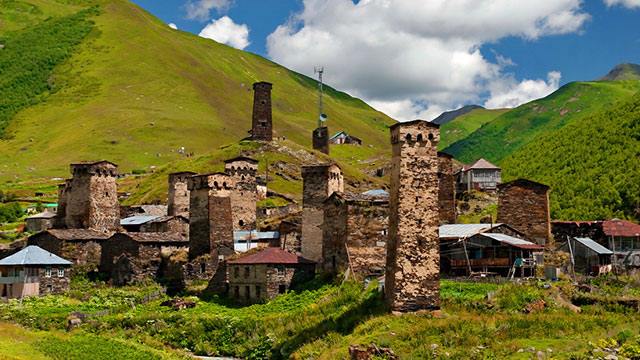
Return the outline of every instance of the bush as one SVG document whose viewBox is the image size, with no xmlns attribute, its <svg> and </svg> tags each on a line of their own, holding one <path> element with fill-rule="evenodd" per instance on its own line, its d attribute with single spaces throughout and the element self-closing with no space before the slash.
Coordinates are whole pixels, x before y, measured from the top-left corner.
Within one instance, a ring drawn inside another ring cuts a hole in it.
<svg viewBox="0 0 640 360">
<path fill-rule="evenodd" d="M 8 223 L 17 221 L 24 215 L 24 211 L 21 206 L 17 203 L 10 203 L 8 204 L 0 204 L 0 223 Z"/>
</svg>

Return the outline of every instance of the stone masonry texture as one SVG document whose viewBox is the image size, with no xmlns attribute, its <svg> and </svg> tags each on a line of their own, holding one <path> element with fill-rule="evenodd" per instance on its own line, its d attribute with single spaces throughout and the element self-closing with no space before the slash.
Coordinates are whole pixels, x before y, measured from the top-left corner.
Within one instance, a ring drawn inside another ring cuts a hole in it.
<svg viewBox="0 0 640 360">
<path fill-rule="evenodd" d="M 329 130 L 327 126 L 321 127 L 315 129 L 312 134 L 312 141 L 313 149 L 317 150 L 325 154 L 329 154 Z"/>
<path fill-rule="evenodd" d="M 99 231 L 113 231 L 119 228 L 120 215 L 116 184 L 117 166 L 107 161 L 83 164 L 71 164 L 71 170 L 74 177 L 66 183 L 63 199 L 65 215 L 65 228 L 76 228 L 91 229 Z"/>
<path fill-rule="evenodd" d="M 550 238 L 551 234 L 551 227 L 549 207 L 549 186 L 528 180 L 519 179 L 498 185 L 498 222 L 507 224 L 524 233 L 527 239 L 541 245 L 545 245 Z"/>
<path fill-rule="evenodd" d="M 453 173 L 453 167 L 452 156 L 448 155 L 449 154 L 438 152 L 438 162 L 439 166 L 438 170 L 439 192 L 439 208 L 440 224 L 454 224 L 456 221 L 455 187 L 455 179 Z"/>
<path fill-rule="evenodd" d="M 257 179 L 258 161 L 250 158 L 242 157 L 236 158 L 225 161 L 225 173 L 232 177 L 236 183 L 234 191 L 230 192 L 231 199 L 233 222 L 234 230 L 256 230 L 256 208 L 258 199 L 257 186 Z"/>
<path fill-rule="evenodd" d="M 306 258 L 321 263 L 323 251 L 322 248 L 323 236 L 323 232 L 321 227 L 324 221 L 324 201 L 335 191 L 344 192 L 344 179 L 340 168 L 334 164 L 321 164 L 319 165 L 303 166 L 302 170 L 303 184 L 303 202 L 302 225 L 301 247 L 302 255 Z"/>
<path fill-rule="evenodd" d="M 438 126 L 422 120 L 411 121 L 391 126 L 392 159 L 390 195 L 389 241 L 387 247 L 385 286 L 385 298 L 391 310 L 395 312 L 406 312 L 439 308 L 439 271 L 440 265 L 438 229 L 439 225 L 438 186 L 438 168 L 437 147 L 439 140 L 439 131 Z"/>
<path fill-rule="evenodd" d="M 168 178 L 169 183 L 168 194 L 168 199 L 167 206 L 168 204 L 167 215 L 172 216 L 182 216 L 189 219 L 189 211 L 190 193 L 187 184 L 188 178 L 196 174 L 192 172 L 171 173 Z"/>
<path fill-rule="evenodd" d="M 265 82 L 258 82 L 253 84 L 254 94 L 253 112 L 252 121 L 252 134 L 251 138 L 254 140 L 268 141 L 272 141 L 273 136 L 272 129 L 272 117 L 271 94 L 272 84 Z"/>
</svg>

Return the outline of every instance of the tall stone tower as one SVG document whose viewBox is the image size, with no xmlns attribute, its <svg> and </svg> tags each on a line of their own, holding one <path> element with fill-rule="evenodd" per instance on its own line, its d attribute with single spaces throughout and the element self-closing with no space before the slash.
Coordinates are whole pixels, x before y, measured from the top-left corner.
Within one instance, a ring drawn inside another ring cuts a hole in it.
<svg viewBox="0 0 640 360">
<path fill-rule="evenodd" d="M 456 206 L 455 185 L 455 181 L 453 173 L 453 157 L 450 155 L 442 152 L 438 152 L 438 161 L 439 201 L 439 208 L 440 224 L 454 224 L 456 221 Z"/>
<path fill-rule="evenodd" d="M 188 219 L 189 217 L 190 192 L 188 188 L 188 178 L 197 174 L 195 172 L 185 172 L 170 173 L 168 179 L 169 184 L 168 193 L 168 204 L 167 215 L 172 216 L 182 216 Z"/>
<path fill-rule="evenodd" d="M 540 245 L 545 245 L 551 236 L 551 232 L 549 202 L 549 186 L 529 180 L 523 179 L 518 179 L 513 181 L 498 185 L 498 222 L 507 224 L 522 232 L 527 236 L 527 240 L 531 240 Z"/>
<path fill-rule="evenodd" d="M 440 268 L 439 245 L 438 166 L 437 147 L 439 140 L 439 129 L 437 125 L 420 119 L 391 126 L 392 160 L 390 194 L 389 238 L 387 245 L 387 254 L 385 284 L 385 298 L 392 311 L 405 312 L 439 308 L 439 272 Z"/>
<path fill-rule="evenodd" d="M 329 132 L 328 127 L 322 126 L 315 129 L 312 134 L 312 141 L 313 149 L 317 150 L 328 155 L 329 153 Z"/>
<path fill-rule="evenodd" d="M 65 188 L 60 191 L 64 214 L 64 224 L 66 228 L 74 228 L 91 229 L 106 232 L 118 230 L 120 223 L 120 213 L 118 200 L 116 180 L 117 174 L 117 165 L 107 161 L 100 161 L 91 163 L 79 163 L 70 165 L 72 178 L 66 181 Z"/>
<path fill-rule="evenodd" d="M 236 185 L 234 180 L 228 175 L 223 173 L 210 174 L 193 176 L 188 179 L 188 188 L 190 192 L 190 215 L 189 238 L 189 258 L 194 259 L 203 255 L 210 255 L 216 257 L 220 255 L 230 255 L 233 251 L 233 224 L 231 204 L 231 193 Z"/>
<path fill-rule="evenodd" d="M 258 82 L 253 84 L 254 94 L 254 99 L 252 121 L 251 140 L 272 141 L 273 136 L 272 131 L 272 115 L 271 94 L 272 84 L 267 82 Z"/>
<path fill-rule="evenodd" d="M 321 227 L 324 221 L 324 202 L 332 193 L 344 191 L 344 179 L 340 167 L 335 164 L 320 164 L 320 165 L 302 166 L 303 188 L 303 203 L 302 230 L 301 251 L 303 256 L 308 259 L 321 263 L 323 251 L 323 230 Z"/>
<path fill-rule="evenodd" d="M 236 184 L 235 190 L 231 192 L 231 197 L 233 224 L 234 230 L 252 230 L 256 229 L 256 208 L 258 196 L 257 189 L 257 181 L 258 161 L 248 157 L 240 156 L 225 161 L 225 173 L 232 177 Z"/>
</svg>

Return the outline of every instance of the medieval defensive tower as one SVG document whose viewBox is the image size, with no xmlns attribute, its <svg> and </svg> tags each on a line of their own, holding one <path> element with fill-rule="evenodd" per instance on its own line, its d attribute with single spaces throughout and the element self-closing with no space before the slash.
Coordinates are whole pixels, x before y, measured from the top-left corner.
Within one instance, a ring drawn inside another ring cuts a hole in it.
<svg viewBox="0 0 640 360">
<path fill-rule="evenodd" d="M 236 184 L 234 191 L 231 192 L 231 197 L 233 224 L 234 230 L 252 230 L 256 229 L 256 209 L 258 197 L 257 188 L 257 181 L 258 161 L 248 157 L 240 156 L 225 161 L 225 173 L 232 177 Z"/>
<path fill-rule="evenodd" d="M 437 147 L 439 140 L 439 129 L 437 125 L 421 120 L 417 120 L 398 124 L 391 126 L 392 159 L 390 197 L 389 238 L 387 244 L 387 253 L 385 287 L 385 297 L 392 311 L 404 312 L 439 308 L 439 217 L 438 164 Z"/>
<path fill-rule="evenodd" d="M 450 155 L 442 152 L 438 152 L 438 162 L 439 166 L 438 170 L 439 192 L 439 224 L 454 224 L 456 221 L 456 210 L 455 187 L 455 181 L 453 171 L 453 157 Z"/>
<path fill-rule="evenodd" d="M 254 99 L 252 121 L 251 139 L 255 140 L 272 141 L 273 136 L 272 129 L 272 115 L 271 94 L 272 84 L 267 82 L 258 82 L 253 84 L 254 95 Z"/>
<path fill-rule="evenodd" d="M 91 163 L 79 163 L 70 165 L 72 178 L 66 181 L 65 186 L 59 193 L 63 205 L 61 211 L 64 211 L 64 226 L 68 228 L 76 228 L 91 229 L 106 232 L 118 230 L 120 223 L 120 212 L 118 200 L 116 180 L 117 174 L 117 165 L 107 161 L 100 161 Z"/>
<path fill-rule="evenodd" d="M 315 129 L 312 134 L 312 139 L 313 149 L 314 149 L 326 154 L 329 154 L 329 132 L 328 127 L 322 126 Z"/>
<path fill-rule="evenodd" d="M 544 246 L 551 237 L 551 226 L 549 204 L 549 186 L 525 179 L 518 179 L 516 180 L 498 185 L 498 222 L 509 224 L 526 235 L 527 239 Z"/>
<path fill-rule="evenodd" d="M 303 257 L 321 263 L 323 251 L 323 230 L 321 227 L 324 221 L 324 202 L 332 193 L 344 191 L 344 180 L 340 167 L 335 164 L 319 164 L 321 165 L 302 166 L 303 188 L 303 202 L 302 235 L 301 249 Z"/>
<path fill-rule="evenodd" d="M 188 219 L 189 218 L 190 196 L 190 192 L 188 188 L 188 178 L 197 174 L 193 172 L 178 172 L 176 173 L 169 174 L 168 180 L 169 184 L 168 193 L 168 200 L 167 204 L 168 206 L 167 215 L 172 216 L 182 216 Z"/>
</svg>

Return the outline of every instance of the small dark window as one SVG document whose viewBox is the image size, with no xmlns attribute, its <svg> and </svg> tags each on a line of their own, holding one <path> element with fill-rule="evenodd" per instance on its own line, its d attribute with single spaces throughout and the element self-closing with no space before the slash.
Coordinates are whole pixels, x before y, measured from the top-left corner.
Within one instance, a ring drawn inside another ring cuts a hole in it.
<svg viewBox="0 0 640 360">
<path fill-rule="evenodd" d="M 406 134 L 405 138 L 407 142 L 411 142 L 412 140 L 411 134 Z"/>
<path fill-rule="evenodd" d="M 422 134 L 418 134 L 417 137 L 417 142 L 421 142 L 423 141 L 423 137 Z"/>
<path fill-rule="evenodd" d="M 201 262 L 200 265 L 200 273 L 202 274 L 206 272 L 206 264 L 205 262 Z"/>
<path fill-rule="evenodd" d="M 47 293 L 51 293 L 53 292 L 53 288 L 52 285 L 47 285 Z"/>
<path fill-rule="evenodd" d="M 105 192 L 105 197 L 108 197 L 109 195 L 109 193 L 107 192 Z"/>
<path fill-rule="evenodd" d="M 234 290 L 234 294 L 236 298 L 239 298 L 239 286 L 235 286 Z"/>
<path fill-rule="evenodd" d="M 284 294 L 286 291 L 286 285 L 279 285 L 278 292 L 280 294 Z"/>
<path fill-rule="evenodd" d="M 266 100 L 261 100 L 261 104 L 265 105 L 267 103 Z"/>
<path fill-rule="evenodd" d="M 237 279 L 239 276 L 239 267 L 234 267 L 234 275 Z"/>
<path fill-rule="evenodd" d="M 250 286 L 245 286 L 245 295 L 246 299 L 250 299 Z"/>
<path fill-rule="evenodd" d="M 244 226 L 244 221 L 243 220 L 239 220 L 239 226 Z"/>
<path fill-rule="evenodd" d="M 255 288 L 255 297 L 259 299 L 261 298 L 261 287 L 258 285 L 256 285 Z"/>
<path fill-rule="evenodd" d="M 244 276 L 245 278 L 249 278 L 250 274 L 250 266 L 249 268 L 248 266 L 244 268 Z"/>
<path fill-rule="evenodd" d="M 434 139 L 434 135 L 431 133 L 429 133 L 428 138 L 429 140 L 433 140 Z"/>
</svg>

